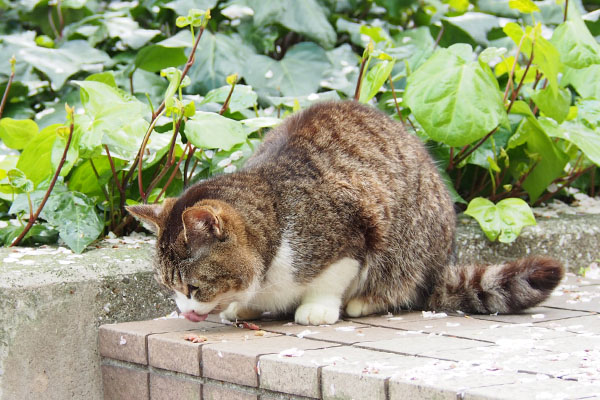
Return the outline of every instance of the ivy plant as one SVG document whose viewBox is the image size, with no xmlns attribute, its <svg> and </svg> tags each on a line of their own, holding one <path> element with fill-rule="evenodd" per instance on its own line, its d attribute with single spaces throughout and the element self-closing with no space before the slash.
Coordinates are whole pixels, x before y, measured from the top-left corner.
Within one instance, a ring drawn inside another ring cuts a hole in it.
<svg viewBox="0 0 600 400">
<path fill-rule="evenodd" d="M 600 165 L 600 26 L 597 2 L 577 0 L 424 0 L 420 1 L 350 0 L 271 1 L 229 0 L 116 2 L 35 0 L 24 2 L 4 2 L 0 20 L 0 190 L 0 241 L 6 245 L 63 242 L 77 253 L 110 232 L 123 236 L 141 227 L 125 211 L 126 204 L 157 203 L 202 179 L 240 169 L 270 128 L 277 126 L 286 115 L 322 100 L 352 99 L 381 109 L 426 143 L 459 207 L 478 221 L 489 240 L 515 241 L 524 226 L 536 223 L 530 208 L 557 198 L 568 202 L 575 190 L 595 197 L 600 183 L 596 168 Z"/>
</svg>

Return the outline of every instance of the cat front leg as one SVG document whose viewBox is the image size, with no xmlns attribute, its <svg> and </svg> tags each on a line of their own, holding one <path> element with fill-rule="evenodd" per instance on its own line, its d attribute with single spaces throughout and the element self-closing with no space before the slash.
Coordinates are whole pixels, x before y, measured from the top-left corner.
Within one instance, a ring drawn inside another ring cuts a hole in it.
<svg viewBox="0 0 600 400">
<path fill-rule="evenodd" d="M 220 313 L 220 318 L 226 319 L 230 321 L 243 320 L 251 320 L 260 318 L 262 312 L 246 307 L 242 303 L 238 302 L 233 302 L 229 304 L 226 310 Z"/>
<path fill-rule="evenodd" d="M 302 297 L 300 304 L 295 313 L 295 322 L 304 325 L 315 325 L 332 324 L 338 321 L 343 296 L 351 283 L 356 277 L 358 273 L 360 265 L 358 261 L 350 258 L 344 258 L 331 265 L 311 282 Z"/>
</svg>

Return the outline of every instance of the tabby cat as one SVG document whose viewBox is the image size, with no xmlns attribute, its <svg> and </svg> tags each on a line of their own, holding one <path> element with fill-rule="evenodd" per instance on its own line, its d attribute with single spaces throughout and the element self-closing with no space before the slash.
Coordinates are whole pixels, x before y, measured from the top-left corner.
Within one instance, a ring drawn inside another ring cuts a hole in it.
<svg viewBox="0 0 600 400">
<path fill-rule="evenodd" d="M 563 277 L 563 266 L 558 262 L 548 257 L 532 257 L 496 265 L 456 265 L 454 259 L 455 213 L 450 196 L 430 156 L 418 138 L 405 132 L 402 126 L 371 107 L 348 101 L 319 103 L 290 117 L 267 135 L 263 143 L 240 171 L 208 179 L 191 187 L 178 198 L 167 198 L 162 205 L 141 205 L 129 207 L 129 212 L 153 227 L 158 236 L 156 267 L 162 283 L 175 291 L 176 302 L 181 312 L 190 320 L 201 321 L 213 310 L 227 307 L 221 316 L 230 320 L 256 318 L 266 311 L 277 313 L 295 312 L 295 321 L 300 324 L 333 324 L 340 318 L 340 310 L 352 317 L 402 309 L 445 310 L 473 313 L 512 313 L 538 304 L 547 297 Z"/>
</svg>

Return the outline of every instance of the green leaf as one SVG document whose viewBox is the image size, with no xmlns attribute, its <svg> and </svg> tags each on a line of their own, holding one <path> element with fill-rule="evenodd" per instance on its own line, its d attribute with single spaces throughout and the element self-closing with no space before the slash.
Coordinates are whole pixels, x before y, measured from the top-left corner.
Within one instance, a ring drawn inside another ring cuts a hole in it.
<svg viewBox="0 0 600 400">
<path fill-rule="evenodd" d="M 340 99 L 340 97 L 336 91 L 326 91 L 328 92 L 312 93 L 308 95 L 300 96 L 285 96 L 281 97 L 273 96 L 267 96 L 268 101 L 275 107 L 280 107 L 284 106 L 290 108 L 298 108 L 300 109 L 308 107 L 315 103 L 326 101 L 335 101 Z"/>
<path fill-rule="evenodd" d="M 45 35 L 40 35 L 35 38 L 35 43 L 39 46 L 49 48 L 53 48 L 55 45 L 55 43 L 49 36 Z"/>
<path fill-rule="evenodd" d="M 291 30 L 314 40 L 326 48 L 332 48 L 335 44 L 337 38 L 336 33 L 327 18 L 324 7 L 321 6 L 317 0 L 281 0 L 275 1 L 253 0 L 246 0 L 244 3 L 254 10 L 253 24 L 257 26 L 262 26 L 272 24 L 279 24 Z"/>
<path fill-rule="evenodd" d="M 246 82 L 250 84 L 261 94 L 292 96 L 306 95 L 317 92 L 324 72 L 330 66 L 324 50 L 316 44 L 309 42 L 302 42 L 290 48 L 283 59 L 278 61 L 264 55 L 254 55 L 249 58 L 245 75 Z"/>
<path fill-rule="evenodd" d="M 534 117 L 527 117 L 522 120 L 513 136 L 509 142 L 509 149 L 524 143 L 528 154 L 528 161 L 532 167 L 535 158 L 539 158 L 539 163 L 527 177 L 524 181 L 522 185 L 529 195 L 531 204 L 537 200 L 537 199 L 555 179 L 563 174 L 564 167 L 570 158 L 562 152 L 548 136 L 543 127 Z M 515 178 L 519 180 L 521 172 L 517 170 L 515 162 L 511 162 L 509 169 Z M 512 138 L 519 138 L 518 140 Z"/>
<path fill-rule="evenodd" d="M 188 90 L 189 93 L 205 93 L 212 89 L 217 88 L 225 84 L 226 77 L 233 73 L 240 72 L 245 77 L 247 71 L 253 68 L 252 64 L 247 62 L 255 53 L 254 49 L 243 42 L 239 35 L 234 34 L 226 35 L 219 33 L 213 34 L 205 30 L 204 32 L 195 55 L 195 61 L 189 71 L 188 75 L 191 79 L 192 85 Z M 264 74 L 266 70 L 262 72 Z"/>
<path fill-rule="evenodd" d="M 196 115 L 188 120 L 185 125 L 185 134 L 189 141 L 197 147 L 207 149 L 214 149 L 219 148 L 225 150 L 229 150 L 234 146 L 245 141 L 247 136 L 242 126 L 239 122 L 226 118 L 216 113 L 202 112 L 197 112 Z"/>
<path fill-rule="evenodd" d="M 520 12 L 525 13 L 539 12 L 540 10 L 538 6 L 531 0 L 509 0 L 509 7 L 515 9 L 519 10 Z"/>
<path fill-rule="evenodd" d="M 258 96 L 253 90 L 251 86 L 237 84 L 235 87 L 230 100 L 228 109 L 232 112 L 235 112 L 251 108 L 257 105 Z M 215 103 L 223 104 L 226 100 L 232 86 L 223 86 L 208 92 L 200 104 Z"/>
<path fill-rule="evenodd" d="M 359 32 L 367 36 L 372 39 L 376 43 L 383 41 L 386 42 L 392 41 L 389 35 L 382 27 L 377 26 L 377 27 L 373 26 L 363 25 L 360 28 Z"/>
<path fill-rule="evenodd" d="M 365 77 L 362 83 L 359 102 L 366 103 L 374 97 L 388 78 L 394 66 L 395 61 L 384 61 L 377 64 L 371 68 Z"/>
<path fill-rule="evenodd" d="M 263 128 L 271 128 L 277 126 L 282 122 L 279 118 L 267 117 L 259 117 L 257 118 L 252 118 L 240 121 L 242 123 L 247 134 L 249 134 Z"/>
<path fill-rule="evenodd" d="M 39 129 L 37 125 L 34 121 L 28 119 L 24 120 L 16 120 L 9 118 L 2 118 L 0 121 L 0 137 L 6 146 L 13 149 L 23 149 L 38 133 Z"/>
<path fill-rule="evenodd" d="M 108 157 L 104 156 L 100 156 L 92 160 L 88 160 L 74 167 L 68 181 L 68 186 L 69 190 L 82 193 L 90 197 L 98 197 L 103 196 L 102 188 L 112 177 L 112 173 Z M 117 171 L 121 170 L 126 166 L 125 162 L 119 159 L 112 159 Z M 96 176 L 90 162 L 93 162 L 96 171 L 100 177 L 100 181 Z"/>
<path fill-rule="evenodd" d="M 547 88 L 540 90 L 534 92 L 531 96 L 532 99 L 538 107 L 545 115 L 555 119 L 558 123 L 562 123 L 568 115 L 571 102 L 571 94 L 569 90 L 565 88 L 559 88 L 557 92 L 553 93 L 547 86 Z"/>
<path fill-rule="evenodd" d="M 45 224 L 38 224 L 33 225 L 21 241 L 19 245 L 51 244 L 56 243 L 58 236 L 58 232 Z M 0 242 L 6 245 L 10 245 L 21 233 L 24 229 L 24 226 L 7 225 L 9 226 L 0 229 Z"/>
<path fill-rule="evenodd" d="M 551 43 L 556 47 L 560 54 L 561 62 L 570 67 L 579 69 L 588 67 L 593 64 L 600 64 L 600 46 L 596 40 L 591 34 L 576 8 L 570 2 L 569 7 L 568 20 L 557 27 L 554 32 L 551 39 Z"/>
<path fill-rule="evenodd" d="M 27 177 L 37 186 L 41 182 L 52 175 L 53 169 L 51 159 L 52 150 L 57 134 L 57 128 L 61 127 L 61 124 L 55 124 L 47 127 L 38 134 L 25 146 L 17 163 L 17 168 L 24 172 Z"/>
<path fill-rule="evenodd" d="M 32 192 L 34 188 L 33 182 L 27 178 L 24 172 L 18 169 L 12 169 L 7 172 L 7 176 L 11 186 L 16 189 L 27 193 Z"/>
<path fill-rule="evenodd" d="M 534 58 L 532 64 L 538 67 L 548 80 L 551 90 L 555 92 L 558 90 L 558 75 L 562 68 L 560 60 L 560 54 L 556 48 L 549 41 L 542 37 L 541 32 L 541 26 L 539 23 L 535 28 L 528 25 L 524 31 L 517 23 L 510 22 L 502 28 L 506 35 L 510 37 L 517 46 L 521 43 L 521 39 L 525 36 L 521 46 L 521 51 L 529 58 L 532 52 L 532 47 L 534 47 Z"/>
<path fill-rule="evenodd" d="M 559 125 L 553 121 L 540 116 L 539 122 L 543 127 L 549 136 L 563 139 L 574 144 L 593 162 L 597 165 L 600 165 L 600 136 L 599 132 L 600 120 L 600 101 L 596 100 L 581 100 L 578 105 L 580 111 L 575 120 L 570 121 L 566 121 Z"/>
<path fill-rule="evenodd" d="M 90 75 L 84 80 L 89 81 L 94 81 L 103 83 L 116 89 L 117 89 L 117 85 L 115 79 L 114 73 L 112 71 L 108 71 L 106 72 L 98 73 Z"/>
<path fill-rule="evenodd" d="M 566 67 L 560 83 L 564 86 L 569 84 L 573 86 L 579 95 L 584 98 L 591 98 L 600 99 L 600 79 L 597 78 L 600 76 L 600 64 L 596 64 L 580 69 L 575 69 Z"/>
<path fill-rule="evenodd" d="M 186 16 L 193 9 L 201 9 L 205 10 L 214 8 L 218 0 L 174 0 L 164 4 L 164 7 L 172 9 L 176 14 L 182 16 Z"/>
<path fill-rule="evenodd" d="M 143 48 L 138 52 L 135 61 L 135 67 L 151 72 L 157 72 L 168 67 L 175 67 L 186 63 L 187 59 L 183 48 L 164 47 L 157 45 L 151 45 Z"/>
<path fill-rule="evenodd" d="M 101 151 L 101 144 L 107 144 L 111 153 L 120 158 L 129 159 L 134 156 L 141 143 L 142 138 L 148 126 L 148 122 L 145 119 L 147 107 L 135 98 L 121 91 L 103 83 L 94 81 L 72 81 L 81 87 L 81 98 L 86 114 L 77 117 L 77 136 L 79 140 L 79 151 L 81 157 L 97 156 Z"/>
<path fill-rule="evenodd" d="M 486 64 L 488 64 L 494 60 L 495 59 L 502 56 L 506 53 L 507 49 L 505 48 L 488 47 L 480 53 L 479 58 L 480 61 Z"/>
<path fill-rule="evenodd" d="M 52 148 L 51 157 L 51 161 L 54 172 L 58 167 L 62 158 L 67 142 L 67 137 L 63 137 L 62 135 L 57 135 L 54 143 Z M 72 168 L 79 158 L 79 153 L 77 144 L 72 140 L 67 151 L 66 159 L 60 172 L 60 176 L 66 176 L 70 172 Z"/>
<path fill-rule="evenodd" d="M 98 215 L 95 210 L 94 202 L 81 193 L 73 192 L 66 192 L 50 196 L 40 216 L 58 229 L 60 237 L 74 252 L 80 253 L 92 242 L 97 239 L 104 229 L 104 222 Z"/>
<path fill-rule="evenodd" d="M 495 79 L 491 76 L 491 71 L 487 70 L 470 56 L 466 59 L 456 54 L 466 54 L 464 45 L 447 49 L 440 49 L 426 62 L 408 78 L 404 99 L 430 138 L 454 146 L 464 146 L 481 138 L 501 123 L 506 117 L 502 96 Z"/>
<path fill-rule="evenodd" d="M 515 198 L 509 198 L 502 200 L 495 205 L 490 200 L 479 197 L 470 201 L 465 214 L 475 218 L 490 241 L 498 240 L 503 243 L 509 243 L 514 241 L 518 236 L 524 226 L 536 225 L 535 217 L 526 202 L 521 199 Z"/>
<path fill-rule="evenodd" d="M 79 71 L 101 65 L 105 67 L 111 66 L 113 62 L 107 54 L 90 46 L 87 41 L 79 40 L 71 40 L 66 42 L 58 49 L 51 49 L 39 47 L 24 48 L 20 54 L 22 58 L 32 66 L 46 74 L 50 80 L 52 88 L 56 90 L 60 89 L 68 78 Z"/>
</svg>

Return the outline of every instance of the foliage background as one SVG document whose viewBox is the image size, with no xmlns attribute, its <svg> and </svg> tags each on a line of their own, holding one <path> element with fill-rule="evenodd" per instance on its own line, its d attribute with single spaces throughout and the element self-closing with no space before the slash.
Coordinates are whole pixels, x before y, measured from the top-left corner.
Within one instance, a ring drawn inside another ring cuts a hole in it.
<svg viewBox="0 0 600 400">
<path fill-rule="evenodd" d="M 54 243 L 59 237 L 78 253 L 96 239 L 111 232 L 121 235 L 138 228 L 123 206 L 178 195 L 186 186 L 212 175 L 231 172 L 241 167 L 267 130 L 291 112 L 323 99 L 356 98 L 384 111 L 426 141 L 459 205 L 478 220 L 491 240 L 513 241 L 524 225 L 535 223 L 528 206 L 557 197 L 567 201 L 575 189 L 595 196 L 600 182 L 596 169 L 600 162 L 600 10 L 600 1 L 460 0 L 173 0 L 142 0 L 133 2 L 0 0 L 0 94 L 5 93 L 0 120 L 0 137 L 4 143 L 0 163 L 0 240 L 8 245 L 26 232 L 20 243 Z M 190 55 L 202 30 L 194 58 Z"/>
</svg>

